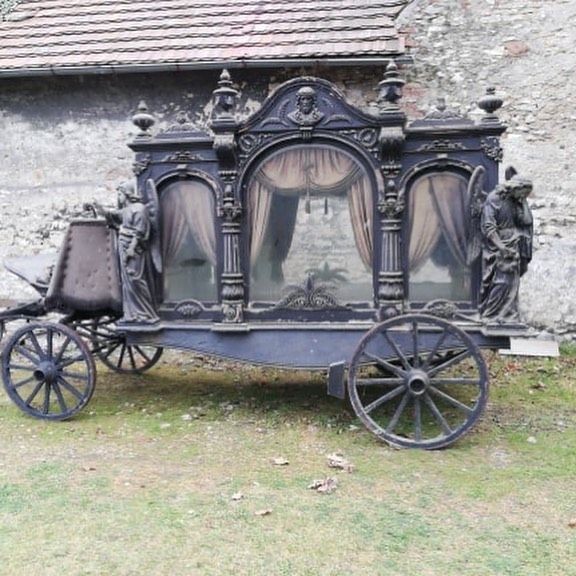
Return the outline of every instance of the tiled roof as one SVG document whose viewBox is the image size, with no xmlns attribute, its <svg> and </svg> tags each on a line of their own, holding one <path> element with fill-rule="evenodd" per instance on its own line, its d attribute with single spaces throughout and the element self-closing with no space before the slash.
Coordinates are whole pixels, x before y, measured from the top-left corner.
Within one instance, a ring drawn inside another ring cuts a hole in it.
<svg viewBox="0 0 576 576">
<path fill-rule="evenodd" d="M 0 25 L 0 75 L 39 73 L 79 73 L 81 69 L 95 71 L 126 71 L 134 66 L 146 69 L 201 67 L 263 63 L 308 59 L 346 59 L 352 57 L 379 57 L 402 54 L 404 42 L 395 29 L 394 20 L 408 0 L 66 0 L 22 0 Z"/>
</svg>

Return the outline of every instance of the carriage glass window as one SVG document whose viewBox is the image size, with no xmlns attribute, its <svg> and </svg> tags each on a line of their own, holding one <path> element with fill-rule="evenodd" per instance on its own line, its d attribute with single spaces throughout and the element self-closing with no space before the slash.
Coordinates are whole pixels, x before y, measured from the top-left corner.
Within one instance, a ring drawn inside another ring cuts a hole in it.
<svg viewBox="0 0 576 576">
<path fill-rule="evenodd" d="M 466 178 L 454 172 L 433 172 L 419 177 L 411 187 L 409 192 L 408 229 L 409 292 L 411 301 L 424 302 L 439 299 L 458 301 L 469 301 L 471 297 L 470 272 L 467 262 L 467 248 L 466 233 L 468 206 Z"/>
<path fill-rule="evenodd" d="M 256 170 L 250 183 L 247 196 L 250 233 L 250 293 L 252 303 L 279 302 L 297 286 L 315 287 L 327 288 L 339 303 L 373 302 L 372 268 L 373 250 L 373 202 L 371 182 L 364 167 L 349 154 L 332 146 L 308 144 L 284 149 L 267 158 Z"/>
<path fill-rule="evenodd" d="M 163 289 L 165 301 L 178 301 L 189 298 L 204 301 L 217 301 L 216 264 L 216 237 L 214 221 L 215 207 L 213 190 L 201 180 L 176 180 L 161 191 L 162 239 L 162 251 L 164 267 L 164 284 Z"/>
</svg>

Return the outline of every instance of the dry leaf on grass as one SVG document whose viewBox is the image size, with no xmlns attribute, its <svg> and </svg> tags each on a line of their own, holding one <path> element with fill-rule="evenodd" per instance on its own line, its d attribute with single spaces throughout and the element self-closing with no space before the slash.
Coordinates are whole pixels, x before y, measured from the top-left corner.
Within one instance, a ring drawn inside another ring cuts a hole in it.
<svg viewBox="0 0 576 576">
<path fill-rule="evenodd" d="M 332 477 L 328 477 L 323 479 L 315 480 L 307 487 L 310 489 L 315 490 L 320 493 L 327 494 L 331 493 L 337 489 L 338 483 L 337 479 Z"/>
<path fill-rule="evenodd" d="M 340 453 L 335 453 L 327 456 L 328 462 L 328 467 L 343 470 L 350 473 L 355 469 L 354 465 L 343 457 Z"/>
<path fill-rule="evenodd" d="M 289 461 L 285 458 L 281 457 L 277 457 L 272 460 L 272 463 L 276 466 L 285 466 L 289 465 Z"/>
<path fill-rule="evenodd" d="M 264 510 L 259 510 L 254 513 L 255 515 L 260 516 L 266 516 L 272 514 L 272 509 L 262 509 Z"/>
</svg>

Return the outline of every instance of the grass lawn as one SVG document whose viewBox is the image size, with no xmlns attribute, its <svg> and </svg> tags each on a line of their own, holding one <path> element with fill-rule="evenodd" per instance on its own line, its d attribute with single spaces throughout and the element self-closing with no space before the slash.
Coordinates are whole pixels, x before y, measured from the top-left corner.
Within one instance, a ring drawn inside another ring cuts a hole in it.
<svg viewBox="0 0 576 576">
<path fill-rule="evenodd" d="M 96 393 L 87 409 L 72 422 L 46 423 L 23 416 L 0 392 L 0 574 L 8 576 L 152 575 L 249 576 L 453 576 L 567 576 L 576 574 L 576 351 L 567 349 L 559 360 L 522 360 L 490 357 L 492 377 L 490 405 L 479 427 L 448 450 L 430 452 L 389 449 L 365 430 L 341 401 L 327 397 L 321 375 L 215 365 L 207 371 L 204 359 L 170 353 L 147 376 L 116 376 L 100 365 Z M 356 467 L 352 473 L 328 468 L 327 454 L 339 452 Z M 336 477 L 338 488 L 329 495 L 307 489 L 313 480 Z M 274 465 L 274 458 L 285 458 L 289 465 Z"/>
</svg>

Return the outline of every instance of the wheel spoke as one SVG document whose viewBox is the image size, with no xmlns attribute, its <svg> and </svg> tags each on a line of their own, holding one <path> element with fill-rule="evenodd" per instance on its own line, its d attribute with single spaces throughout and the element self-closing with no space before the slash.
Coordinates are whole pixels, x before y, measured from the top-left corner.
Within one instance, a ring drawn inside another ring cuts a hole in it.
<svg viewBox="0 0 576 576">
<path fill-rule="evenodd" d="M 377 408 L 385 403 L 401 394 L 405 390 L 404 386 L 399 386 L 393 390 L 382 396 L 365 407 L 365 412 L 368 414 Z"/>
<path fill-rule="evenodd" d="M 31 382 L 36 381 L 36 377 L 33 375 L 23 380 L 12 384 L 12 388 L 17 389 L 30 383 Z"/>
<path fill-rule="evenodd" d="M 414 356 L 413 361 L 413 366 L 418 367 L 420 362 L 419 361 L 419 357 L 418 334 L 418 326 L 416 321 L 412 321 L 412 329 L 413 351 Z"/>
<path fill-rule="evenodd" d="M 51 358 L 53 355 L 53 348 L 54 334 L 51 328 L 48 328 L 47 333 L 46 331 L 47 348 L 47 352 L 46 354 L 47 358 Z"/>
<path fill-rule="evenodd" d="M 44 392 L 43 413 L 44 414 L 48 414 L 50 409 L 51 386 L 47 381 L 45 387 Z"/>
<path fill-rule="evenodd" d="M 430 381 L 432 385 L 443 385 L 441 384 L 450 385 L 456 384 L 475 385 L 479 385 L 481 381 L 477 378 L 467 378 L 461 377 L 463 378 L 434 378 Z"/>
<path fill-rule="evenodd" d="M 431 350 L 422 367 L 425 371 L 429 367 L 432 360 L 438 351 L 440 347 L 448 335 L 448 332 L 445 328 L 440 337 L 435 344 L 432 350 Z"/>
<path fill-rule="evenodd" d="M 122 345 L 121 351 L 117 362 L 117 367 L 120 368 L 122 367 L 123 361 L 125 354 L 127 346 L 124 342 Z"/>
<path fill-rule="evenodd" d="M 414 414 L 415 418 L 414 422 L 415 428 L 415 439 L 418 443 L 422 438 L 422 430 L 421 407 L 421 399 L 417 395 L 414 399 Z"/>
<path fill-rule="evenodd" d="M 425 394 L 424 397 L 426 403 L 430 409 L 435 418 L 438 422 L 446 435 L 450 435 L 453 431 L 444 417 L 429 394 Z"/>
<path fill-rule="evenodd" d="M 84 395 L 79 391 L 71 384 L 61 376 L 58 376 L 58 381 L 60 385 L 71 393 L 75 396 L 80 400 L 84 400 Z"/>
<path fill-rule="evenodd" d="M 109 349 L 103 355 L 104 358 L 108 359 L 110 355 L 116 351 L 122 344 L 121 342 L 117 342 L 112 345 L 110 345 Z"/>
<path fill-rule="evenodd" d="M 132 346 L 127 346 L 127 349 L 130 362 L 131 365 L 133 370 L 135 370 L 137 369 L 136 362 L 134 356 L 133 349 L 132 351 Z"/>
<path fill-rule="evenodd" d="M 21 345 L 18 345 L 14 347 L 14 351 L 18 352 L 19 353 L 35 365 L 39 363 L 38 362 L 41 358 L 35 356 L 33 351 L 30 350 Z"/>
<path fill-rule="evenodd" d="M 32 371 L 36 370 L 36 366 L 30 366 L 18 364 L 14 364 L 12 363 L 7 366 L 11 370 L 19 370 Z"/>
<path fill-rule="evenodd" d="M 65 360 L 59 364 L 59 369 L 63 369 L 77 362 L 84 360 L 84 356 L 83 354 L 79 354 L 79 355 L 73 357 Z"/>
<path fill-rule="evenodd" d="M 36 354 L 37 354 L 38 358 L 42 359 L 46 356 L 45 355 L 42 349 L 34 332 L 29 332 L 29 339 L 33 346 Z"/>
<path fill-rule="evenodd" d="M 404 384 L 405 380 L 401 378 L 356 378 L 356 386 L 396 386 Z"/>
<path fill-rule="evenodd" d="M 471 350 L 467 349 L 439 365 L 432 368 L 428 371 L 428 376 L 431 377 L 440 372 L 452 366 L 461 362 L 472 354 Z"/>
<path fill-rule="evenodd" d="M 25 401 L 26 406 L 31 404 L 31 403 L 36 397 L 44 384 L 44 380 L 43 380 L 39 382 Z"/>
<path fill-rule="evenodd" d="M 458 400 L 446 393 L 433 386 L 429 387 L 430 392 L 442 398 L 447 402 L 451 404 L 457 408 L 470 415 L 474 410 L 474 409 L 464 404 Z"/>
<path fill-rule="evenodd" d="M 62 413 L 66 413 L 68 411 L 68 407 L 65 401 L 64 397 L 60 388 L 60 386 L 56 380 L 52 385 L 60 407 Z"/>
<path fill-rule="evenodd" d="M 89 379 L 88 375 L 83 374 L 69 373 L 71 372 L 62 371 L 60 375 L 67 378 L 78 379 L 85 381 L 88 381 Z"/>
<path fill-rule="evenodd" d="M 407 392 L 402 399 L 397 408 L 391 420 L 386 428 L 386 432 L 392 433 L 396 427 L 408 403 L 410 396 L 411 395 Z"/>
<path fill-rule="evenodd" d="M 147 355 L 139 346 L 133 346 L 134 350 L 142 357 L 143 357 L 146 362 L 147 363 L 151 362 L 152 358 Z"/>
<path fill-rule="evenodd" d="M 387 331 L 384 331 L 383 334 L 388 343 L 392 348 L 400 360 L 402 364 L 407 371 L 411 369 L 411 365 L 406 357 L 395 342 L 392 339 L 389 335 Z"/>
<path fill-rule="evenodd" d="M 377 355 L 366 351 L 363 351 L 364 356 L 373 361 L 377 363 L 384 368 L 402 378 L 405 374 L 405 371 L 398 367 L 383 359 Z"/>
<path fill-rule="evenodd" d="M 57 365 L 60 362 L 67 348 L 71 341 L 71 337 L 70 336 L 66 336 L 66 338 L 63 343 L 58 352 L 58 353 L 54 359 L 54 361 Z"/>
</svg>

